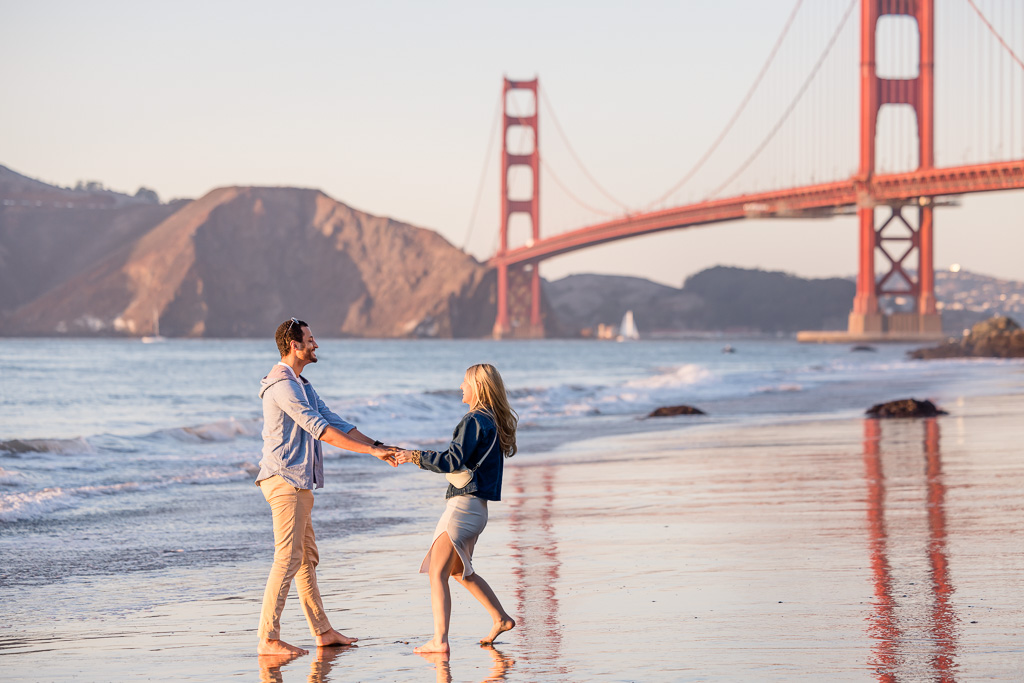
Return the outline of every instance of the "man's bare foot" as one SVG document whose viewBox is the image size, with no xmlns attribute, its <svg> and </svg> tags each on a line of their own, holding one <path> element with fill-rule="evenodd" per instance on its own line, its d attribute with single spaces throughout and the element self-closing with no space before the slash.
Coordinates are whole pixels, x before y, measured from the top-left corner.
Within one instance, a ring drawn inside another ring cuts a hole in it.
<svg viewBox="0 0 1024 683">
<path fill-rule="evenodd" d="M 358 638 L 347 637 L 333 628 L 328 631 L 321 633 L 316 636 L 316 644 L 320 647 L 337 645 L 342 646 L 351 645 L 358 641 Z"/>
<path fill-rule="evenodd" d="M 486 645 L 492 644 L 500 633 L 508 631 L 515 627 L 516 623 L 511 617 L 507 617 L 495 623 L 489 635 L 480 641 L 481 644 Z"/>
<path fill-rule="evenodd" d="M 257 651 L 259 655 L 295 655 L 295 656 L 308 654 L 307 650 L 293 646 L 285 642 L 278 639 L 262 639 L 258 646 Z"/>
<path fill-rule="evenodd" d="M 284 665 L 299 657 L 299 653 L 291 653 L 287 654 L 264 654 L 258 656 L 259 665 L 261 669 L 266 671 L 277 670 Z"/>
<path fill-rule="evenodd" d="M 441 642 L 435 638 L 414 649 L 414 653 L 422 654 L 433 653 L 450 653 L 450 646 L 448 642 Z"/>
<path fill-rule="evenodd" d="M 450 652 L 415 652 L 432 664 L 436 666 L 445 664 L 450 661 Z"/>
</svg>

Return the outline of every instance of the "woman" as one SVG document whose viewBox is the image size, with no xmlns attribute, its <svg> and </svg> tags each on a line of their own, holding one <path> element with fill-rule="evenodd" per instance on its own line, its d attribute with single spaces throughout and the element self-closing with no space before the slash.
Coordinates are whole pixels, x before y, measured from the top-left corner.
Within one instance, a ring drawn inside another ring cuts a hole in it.
<svg viewBox="0 0 1024 683">
<path fill-rule="evenodd" d="M 424 469 L 440 473 L 452 473 L 469 469 L 471 479 L 460 488 L 449 482 L 446 508 L 435 530 L 431 547 L 421 565 L 420 572 L 429 574 L 434 625 L 434 637 L 413 651 L 418 653 L 449 652 L 448 634 L 451 610 L 451 597 L 448 580 L 452 575 L 486 608 L 493 620 L 493 629 L 480 643 L 491 644 L 499 634 L 514 628 L 515 622 L 504 610 L 490 586 L 473 570 L 472 557 L 476 541 L 486 524 L 488 501 L 500 501 L 504 457 L 510 457 L 517 452 L 516 431 L 518 417 L 509 405 L 505 387 L 497 370 L 490 364 L 478 364 L 469 368 L 461 385 L 462 401 L 471 407 L 454 431 L 452 443 L 446 451 L 401 451 L 396 454 L 397 463 L 413 463 Z"/>
</svg>

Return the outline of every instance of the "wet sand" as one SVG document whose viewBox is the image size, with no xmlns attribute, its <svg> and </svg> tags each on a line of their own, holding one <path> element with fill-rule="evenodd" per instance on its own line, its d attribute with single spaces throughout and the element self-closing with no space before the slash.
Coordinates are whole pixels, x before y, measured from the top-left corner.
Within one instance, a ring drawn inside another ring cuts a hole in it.
<svg viewBox="0 0 1024 683">
<path fill-rule="evenodd" d="M 328 612 L 338 630 L 363 638 L 358 647 L 321 650 L 288 662 L 260 660 L 254 653 L 256 620 L 268 563 L 262 560 L 185 575 L 134 576 L 124 590 L 160 591 L 181 580 L 237 585 L 234 594 L 141 610 L 122 607 L 108 614 L 70 614 L 68 619 L 36 625 L 20 614 L 15 627 L 0 628 L 0 673 L 5 680 L 93 680 L 444 681 L 959 680 L 1024 678 L 1024 397 L 966 398 L 941 419 L 878 422 L 854 418 L 738 426 L 715 424 L 574 443 L 542 456 L 518 455 L 506 471 L 504 502 L 490 506 L 491 520 L 477 547 L 476 566 L 520 623 L 489 650 L 474 642 L 488 632 L 489 617 L 453 582 L 452 655 L 447 663 L 411 653 L 431 632 L 427 579 L 415 573 L 442 505 L 439 486 L 415 490 L 412 500 L 381 501 L 417 516 L 389 535 L 355 535 L 339 541 L 321 536 L 320 582 Z M 307 648 L 313 644 L 293 591 L 283 622 L 284 639 Z M 90 589 L 90 580 L 62 586 L 65 596 Z M 428 476 L 412 470 L 398 476 Z"/>
</svg>

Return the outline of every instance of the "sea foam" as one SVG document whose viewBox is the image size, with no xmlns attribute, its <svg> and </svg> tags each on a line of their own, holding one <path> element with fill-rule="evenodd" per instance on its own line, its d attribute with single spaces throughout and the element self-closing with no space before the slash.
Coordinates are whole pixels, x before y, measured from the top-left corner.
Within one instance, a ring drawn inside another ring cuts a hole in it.
<svg viewBox="0 0 1024 683">
<path fill-rule="evenodd" d="M 251 463 L 241 463 L 237 467 L 225 468 L 200 468 L 186 474 L 160 478 L 152 481 L 131 481 L 114 484 L 80 486 L 76 487 L 48 487 L 37 491 L 10 493 L 0 493 L 0 521 L 7 522 L 31 520 L 44 518 L 57 511 L 74 508 L 89 499 L 101 496 L 111 496 L 183 485 L 199 485 L 244 480 L 252 477 L 257 467 Z"/>
</svg>

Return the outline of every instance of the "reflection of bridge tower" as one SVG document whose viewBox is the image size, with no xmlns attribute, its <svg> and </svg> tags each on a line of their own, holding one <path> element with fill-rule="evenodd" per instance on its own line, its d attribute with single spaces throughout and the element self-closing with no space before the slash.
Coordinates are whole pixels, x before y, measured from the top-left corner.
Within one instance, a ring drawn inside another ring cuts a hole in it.
<svg viewBox="0 0 1024 683">
<path fill-rule="evenodd" d="M 861 116 L 858 212 L 860 239 L 857 290 L 849 320 L 849 332 L 855 334 L 903 333 L 908 334 L 941 333 L 941 316 L 936 310 L 933 263 L 933 208 L 928 197 L 883 203 L 889 214 L 876 229 L 876 201 L 867 188 L 875 172 L 877 123 L 880 110 L 884 105 L 907 105 L 915 110 L 919 143 L 918 171 L 934 168 L 934 0 L 861 0 Z M 916 77 L 895 79 L 877 77 L 876 36 L 879 19 L 887 15 L 904 15 L 916 18 L 919 37 L 919 69 Z M 879 297 L 908 296 L 916 300 L 916 312 L 882 315 L 879 306 Z M 876 251 L 886 258 L 886 273 L 876 279 L 875 264 Z M 917 280 L 908 273 L 908 258 L 917 261 Z M 916 221 L 912 217 L 912 207 L 916 207 Z"/>
<path fill-rule="evenodd" d="M 520 466 L 504 470 L 515 496 L 511 498 L 510 524 L 512 553 L 515 564 L 513 572 L 515 578 L 516 614 L 522 621 L 516 629 L 523 646 L 538 662 L 548 662 L 550 667 L 544 673 L 561 676 L 568 673 L 560 663 L 560 649 L 562 637 L 556 586 L 560 575 L 561 563 L 552 510 L 555 502 L 554 466 Z"/>
<path fill-rule="evenodd" d="M 526 244 L 530 245 L 539 240 L 539 172 L 540 168 L 538 126 L 538 79 L 527 81 L 515 81 L 505 78 L 503 92 L 502 159 L 501 192 L 502 198 L 500 239 L 497 256 L 508 250 L 510 219 L 515 215 L 527 215 L 531 222 L 531 237 Z M 503 263 L 497 266 L 497 316 L 494 328 L 494 337 L 544 337 L 540 304 L 541 292 L 538 262 L 509 265 Z M 510 171 L 520 166 L 529 168 L 532 173 L 532 193 L 529 198 L 513 200 L 510 195 L 515 190 L 510 187 Z M 533 93 L 534 108 L 531 115 L 508 115 L 508 98 L 510 91 L 525 90 Z M 522 127 L 532 131 L 532 149 L 509 151 L 510 129 Z"/>
<path fill-rule="evenodd" d="M 889 683 L 920 673 L 922 665 L 931 675 L 928 680 L 955 681 L 957 645 L 956 626 L 957 617 L 950 600 L 954 589 L 949 575 L 947 547 L 945 484 L 941 460 L 939 423 L 933 418 L 924 421 L 923 453 L 925 461 L 924 503 L 927 516 L 927 536 L 928 576 L 926 581 L 907 582 L 911 573 L 921 570 L 911 562 L 900 568 L 898 558 L 900 550 L 915 546 L 915 536 L 907 515 L 906 496 L 909 488 L 905 483 L 900 494 L 892 494 L 887 491 L 884 457 L 881 447 L 881 425 L 878 419 L 865 419 L 863 453 L 868 490 L 867 505 L 872 577 L 875 590 L 875 612 L 870 630 L 875 640 L 873 663 L 878 681 Z M 891 495 L 896 497 L 893 520 L 886 519 Z M 913 654 L 903 649 L 907 642 L 914 642 Z M 930 609 L 923 613 L 920 608 L 921 603 L 930 603 Z M 902 570 L 902 581 L 895 570 Z"/>
</svg>

